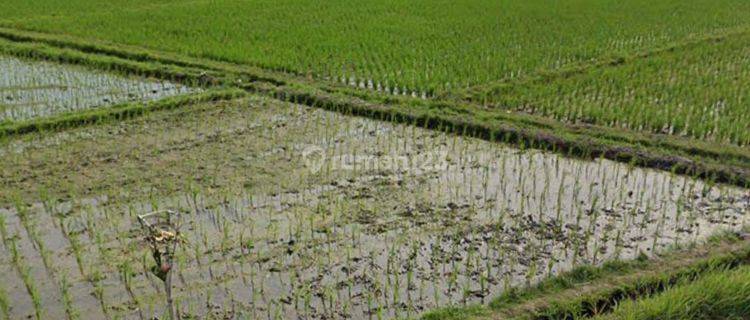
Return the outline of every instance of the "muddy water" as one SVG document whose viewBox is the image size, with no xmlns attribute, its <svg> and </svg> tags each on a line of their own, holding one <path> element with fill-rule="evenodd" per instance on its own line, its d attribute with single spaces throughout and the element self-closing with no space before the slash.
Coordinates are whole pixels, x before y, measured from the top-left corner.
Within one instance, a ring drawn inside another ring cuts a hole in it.
<svg viewBox="0 0 750 320">
<path fill-rule="evenodd" d="M 81 67 L 67 66 L 45 62 L 33 62 L 0 55 L 0 122 L 8 120 L 20 120 L 53 115 L 59 113 L 129 102 L 153 100 L 169 96 L 187 93 L 193 91 L 187 87 L 168 82 L 130 78 L 104 73 L 91 71 Z"/>
<path fill-rule="evenodd" d="M 578 161 L 538 151 L 522 151 L 478 140 L 292 106 L 237 127 L 216 128 L 233 134 L 219 139 L 269 139 L 271 147 L 243 150 L 230 156 L 267 165 L 296 168 L 284 174 L 269 176 L 278 186 L 219 191 L 199 188 L 173 197 L 136 200 L 126 203 L 112 201 L 105 197 L 68 202 L 54 201 L 3 209 L 5 239 L 0 280 L 13 305 L 9 313 L 16 318 L 35 314 L 34 299 L 41 301 L 42 314 L 56 319 L 74 311 L 92 318 L 149 318 L 164 315 L 164 284 L 150 272 L 153 261 L 134 216 L 166 207 L 181 212 L 185 243 L 180 246 L 175 277 L 176 299 L 181 315 L 198 317 L 268 319 L 371 319 L 416 316 L 428 308 L 483 302 L 511 287 L 525 286 L 580 265 L 653 254 L 675 244 L 700 240 L 720 230 L 738 230 L 746 225 L 750 202 L 748 191 L 605 161 Z M 218 138 L 202 135 L 196 143 Z"/>
</svg>

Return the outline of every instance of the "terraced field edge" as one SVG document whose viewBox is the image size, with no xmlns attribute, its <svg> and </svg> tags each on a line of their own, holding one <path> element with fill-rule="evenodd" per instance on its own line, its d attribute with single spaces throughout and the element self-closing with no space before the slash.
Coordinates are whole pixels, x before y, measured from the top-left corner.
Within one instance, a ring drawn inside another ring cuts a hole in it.
<svg viewBox="0 0 750 320">
<path fill-rule="evenodd" d="M 185 96 L 173 97 L 147 103 L 126 103 L 109 107 L 64 113 L 59 115 L 37 119 L 4 123 L 0 124 L 0 139 L 22 134 L 51 131 L 99 123 L 111 120 L 121 120 L 143 115 L 150 112 L 173 109 L 197 103 L 237 99 L 247 95 L 243 90 L 231 89 L 215 89 Z"/>
<path fill-rule="evenodd" d="M 60 40 L 52 36 L 33 35 L 1 28 L 0 52 L 16 56 L 89 66 L 98 69 L 166 79 L 182 83 L 210 87 L 229 87 L 240 88 L 248 92 L 355 115 L 390 121 L 406 122 L 434 129 L 469 135 L 486 139 L 553 151 L 588 159 L 603 158 L 702 178 L 719 183 L 726 183 L 745 187 L 750 186 L 750 151 L 739 147 L 712 144 L 691 139 L 610 129 L 597 126 L 581 126 L 564 124 L 554 120 L 526 114 L 510 114 L 494 112 L 472 104 L 394 96 L 354 89 L 345 86 L 315 83 L 282 75 L 261 76 L 244 67 L 209 61 L 185 62 L 179 58 L 161 58 L 147 51 L 133 53 L 108 47 L 102 48 Z M 46 124 L 25 123 L 23 128 L 40 127 L 45 128 L 60 127 L 52 122 L 63 121 L 68 126 L 85 125 L 87 121 L 70 121 L 59 117 L 55 120 L 45 120 Z M 7 126 L 1 131 L 6 135 L 38 131 Z"/>
</svg>

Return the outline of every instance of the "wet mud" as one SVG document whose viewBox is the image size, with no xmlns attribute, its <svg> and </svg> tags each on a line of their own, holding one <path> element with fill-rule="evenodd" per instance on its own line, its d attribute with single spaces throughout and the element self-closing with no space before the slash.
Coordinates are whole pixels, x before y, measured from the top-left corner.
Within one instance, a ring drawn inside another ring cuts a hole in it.
<svg viewBox="0 0 750 320">
<path fill-rule="evenodd" d="M 190 142 L 168 144 L 172 150 L 188 149 L 218 141 L 227 146 L 240 138 L 267 142 L 226 154 L 226 162 L 204 164 L 208 166 L 232 165 L 230 159 L 266 165 L 250 173 L 266 178 L 256 186 L 222 190 L 201 186 L 177 194 L 130 201 L 115 200 L 105 196 L 70 200 L 40 199 L 35 203 L 21 203 L 0 210 L 4 218 L 1 281 L 12 303 L 11 314 L 18 318 L 41 313 L 58 319 L 74 311 L 92 318 L 165 318 L 164 284 L 150 271 L 154 263 L 135 215 L 163 209 L 180 211 L 184 243 L 179 246 L 174 282 L 176 301 L 181 318 L 320 319 L 384 319 L 416 316 L 430 308 L 484 302 L 512 287 L 526 286 L 581 265 L 654 254 L 675 245 L 698 241 L 722 230 L 739 230 L 745 226 L 750 208 L 750 191 L 603 160 L 581 161 L 543 152 L 516 149 L 497 144 L 407 126 L 355 118 L 290 104 L 280 111 L 250 121 L 219 126 L 216 134 L 197 134 Z M 5 152 L 24 152 L 21 144 Z"/>
</svg>

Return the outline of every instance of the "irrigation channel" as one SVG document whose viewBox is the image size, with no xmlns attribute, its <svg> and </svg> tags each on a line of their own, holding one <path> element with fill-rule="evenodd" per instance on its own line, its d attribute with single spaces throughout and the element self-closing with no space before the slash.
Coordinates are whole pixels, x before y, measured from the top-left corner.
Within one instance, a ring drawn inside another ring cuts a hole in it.
<svg viewBox="0 0 750 320">
<path fill-rule="evenodd" d="M 264 108 L 247 108 L 247 121 L 227 121 L 216 126 L 224 145 L 240 140 L 257 142 L 225 157 L 289 169 L 281 176 L 271 176 L 278 186 L 227 191 L 221 196 L 200 188 L 174 196 L 121 202 L 104 196 L 70 201 L 43 201 L 1 209 L 4 245 L 0 246 L 0 281 L 10 298 L 12 319 L 37 315 L 60 320 L 73 312 L 88 319 L 165 317 L 164 288 L 151 270 L 154 263 L 135 216 L 164 208 L 182 212 L 184 242 L 177 247 L 174 293 L 181 318 L 320 319 L 384 319 L 413 316 L 434 307 L 483 302 L 511 287 L 525 286 L 580 265 L 654 254 L 673 245 L 700 240 L 722 229 L 737 230 L 747 225 L 750 202 L 749 190 L 707 183 L 687 177 L 603 160 L 583 161 L 545 152 L 518 149 L 473 138 L 450 135 L 406 125 L 375 121 L 279 102 Z M 10 143 L 0 154 L 25 152 L 23 146 Z M 195 144 L 212 140 L 212 136 L 199 135 Z"/>
<path fill-rule="evenodd" d="M 33 62 L 0 55 L 0 121 L 14 121 L 46 116 L 83 109 L 105 106 L 128 102 L 147 101 L 180 94 L 185 94 L 197 90 L 165 81 L 139 79 L 92 71 L 82 67 L 56 64 L 47 62 Z"/>
</svg>

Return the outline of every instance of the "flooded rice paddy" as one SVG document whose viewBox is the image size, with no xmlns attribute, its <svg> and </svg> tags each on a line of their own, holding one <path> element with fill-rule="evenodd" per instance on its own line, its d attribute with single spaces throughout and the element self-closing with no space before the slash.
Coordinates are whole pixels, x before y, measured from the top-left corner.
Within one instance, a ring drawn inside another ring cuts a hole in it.
<svg viewBox="0 0 750 320">
<path fill-rule="evenodd" d="M 84 67 L 63 65 L 46 62 L 28 61 L 6 56 L 0 56 L 0 122 L 22 120 L 53 115 L 65 112 L 130 102 L 155 100 L 165 97 L 191 92 L 193 89 L 180 85 L 164 81 L 132 78 L 88 70 Z"/>
<path fill-rule="evenodd" d="M 69 201 L 42 199 L 33 205 L 20 204 L 1 209 L 3 244 L 0 248 L 0 282 L 11 303 L 12 319 L 37 315 L 58 319 L 74 313 L 86 319 L 165 317 L 164 286 L 151 270 L 154 263 L 135 215 L 167 208 L 181 212 L 184 241 L 178 248 L 174 285 L 176 303 L 182 319 L 387 319 L 416 316 L 434 307 L 484 302 L 512 287 L 526 286 L 579 265 L 653 254 L 676 244 L 700 240 L 721 230 L 737 230 L 746 225 L 750 204 L 749 191 L 603 160 L 585 162 L 538 151 L 516 149 L 476 139 L 460 137 L 398 124 L 379 122 L 293 105 L 286 105 L 273 111 L 261 110 L 245 122 L 216 123 L 216 135 L 196 134 L 191 146 L 218 140 L 225 145 L 241 139 L 266 142 L 228 154 L 226 163 L 208 163 L 204 166 L 223 166 L 235 160 L 266 165 L 252 174 L 268 175 L 268 184 L 218 191 L 206 185 L 171 196 L 121 202 L 105 196 Z M 282 175 L 270 174 L 274 167 L 287 168 Z"/>
</svg>

